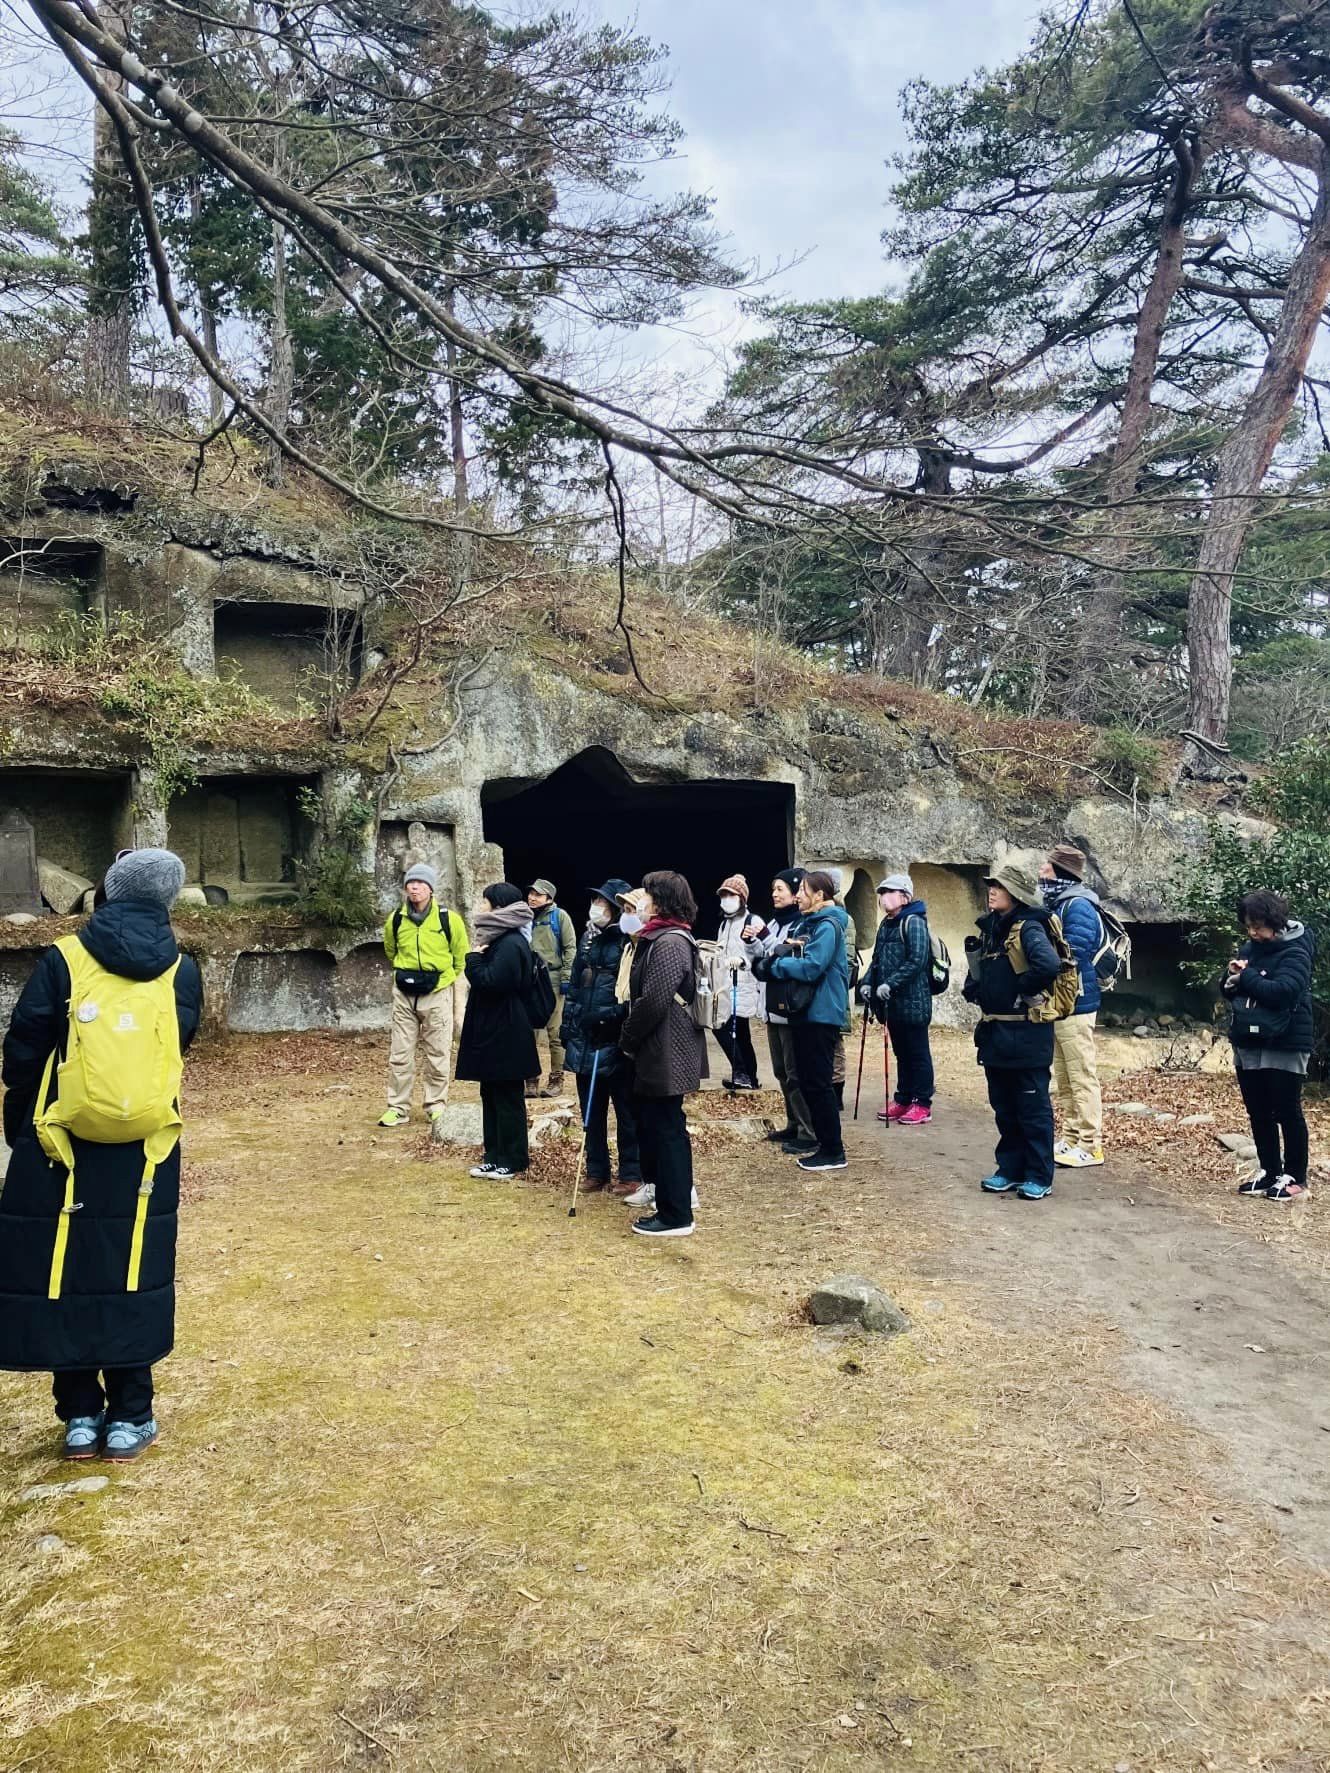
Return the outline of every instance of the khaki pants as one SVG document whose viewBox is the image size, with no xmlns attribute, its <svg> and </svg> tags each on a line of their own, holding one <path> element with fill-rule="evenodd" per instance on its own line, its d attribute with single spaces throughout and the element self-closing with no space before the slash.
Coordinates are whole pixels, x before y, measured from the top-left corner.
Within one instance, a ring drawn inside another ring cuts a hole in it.
<svg viewBox="0 0 1330 1773">
<path fill-rule="evenodd" d="M 548 1047 L 548 1071 L 550 1076 L 561 1075 L 564 1069 L 565 1049 L 559 1039 L 559 1031 L 564 1009 L 564 999 L 560 997 L 550 1021 L 544 1029 L 537 1031 L 536 1036 L 538 1053 L 543 1046 Z"/>
<path fill-rule="evenodd" d="M 418 1048 L 423 1054 L 423 1090 L 425 1111 L 447 1104 L 451 1073 L 451 1056 L 454 1022 L 454 986 L 442 987 L 420 997 L 410 997 L 393 986 L 388 1099 L 389 1107 L 410 1111 Z"/>
<path fill-rule="evenodd" d="M 1062 1118 L 1061 1136 L 1068 1144 L 1088 1150 L 1099 1150 L 1102 1144 L 1102 1102 L 1095 1045 L 1096 1014 L 1092 1012 L 1066 1018 L 1055 1023 L 1054 1079 Z"/>
</svg>

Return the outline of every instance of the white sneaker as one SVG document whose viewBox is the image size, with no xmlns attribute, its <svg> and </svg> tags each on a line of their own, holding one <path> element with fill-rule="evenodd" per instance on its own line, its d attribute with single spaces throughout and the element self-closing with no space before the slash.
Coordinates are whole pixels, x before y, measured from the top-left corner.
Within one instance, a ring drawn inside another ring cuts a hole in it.
<svg viewBox="0 0 1330 1773">
<path fill-rule="evenodd" d="M 1077 1168 L 1102 1166 L 1105 1161 L 1102 1149 L 1089 1150 L 1083 1147 L 1067 1146 L 1059 1153 L 1055 1147 L 1054 1162 L 1063 1167 Z"/>
<path fill-rule="evenodd" d="M 492 1163 L 486 1161 L 469 1169 L 469 1177 L 476 1179 L 487 1179 L 493 1175 L 497 1167 Z"/>
<path fill-rule="evenodd" d="M 1054 1154 L 1055 1158 L 1067 1153 L 1074 1149 L 1070 1142 L 1061 1139 L 1055 1142 L 1054 1149 Z"/>
<path fill-rule="evenodd" d="M 633 1193 L 623 1198 L 623 1204 L 630 1207 L 655 1207 L 655 1186 L 644 1183 Z"/>
</svg>

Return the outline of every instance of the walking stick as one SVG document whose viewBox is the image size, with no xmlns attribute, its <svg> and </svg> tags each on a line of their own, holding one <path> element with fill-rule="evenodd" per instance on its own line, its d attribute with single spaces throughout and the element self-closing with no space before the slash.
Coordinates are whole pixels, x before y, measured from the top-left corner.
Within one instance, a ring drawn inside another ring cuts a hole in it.
<svg viewBox="0 0 1330 1773">
<path fill-rule="evenodd" d="M 594 1098 L 600 1053 L 597 1048 L 593 1054 L 593 1066 L 585 1110 L 582 1119 L 583 1133 L 575 1176 L 573 1200 L 567 1216 L 575 1219 L 577 1211 L 577 1201 L 585 1159 L 588 1129 Z"/>
<path fill-rule="evenodd" d="M 889 1114 L 890 1104 L 890 1055 L 888 1027 L 884 1016 L 883 1025 L 884 1098 L 884 1112 Z M 885 1121 L 885 1126 L 890 1127 L 891 1122 L 889 1118 Z"/>
<path fill-rule="evenodd" d="M 867 1028 L 869 1017 L 869 1010 L 868 1005 L 863 1005 L 863 1022 L 854 1108 L 852 1119 L 857 1120 L 859 1109 L 865 1057 Z"/>
<path fill-rule="evenodd" d="M 732 985 L 732 1014 L 730 1028 L 731 1079 L 733 1088 L 737 1091 L 738 1087 L 737 1044 L 738 999 L 738 974 L 739 968 L 737 962 L 730 962 Z"/>
</svg>

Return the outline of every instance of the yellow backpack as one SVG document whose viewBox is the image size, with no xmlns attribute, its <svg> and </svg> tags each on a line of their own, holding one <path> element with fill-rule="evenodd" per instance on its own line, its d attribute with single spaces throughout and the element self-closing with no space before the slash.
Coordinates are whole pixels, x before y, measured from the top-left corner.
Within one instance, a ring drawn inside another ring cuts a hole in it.
<svg viewBox="0 0 1330 1773">
<path fill-rule="evenodd" d="M 67 1170 L 65 1197 L 57 1228 L 48 1293 L 53 1300 L 60 1296 L 70 1219 L 75 1210 L 75 1156 L 71 1137 L 99 1144 L 143 1143 L 145 1158 L 128 1258 L 127 1291 L 137 1291 L 146 1216 L 156 1168 L 177 1145 L 182 1126 L 178 1103 L 183 1068 L 174 990 L 179 961 L 153 981 L 131 980 L 105 970 L 73 934 L 56 942 L 70 973 L 69 1023 L 64 1059 L 53 1053 L 46 1064 L 33 1125 L 47 1157 Z"/>
<path fill-rule="evenodd" d="M 1050 913 L 1047 920 L 1047 933 L 1060 961 L 1060 969 L 1055 979 L 1039 999 L 1030 1004 L 1027 1012 L 1030 1022 L 1045 1023 L 1072 1016 L 1082 988 L 1079 964 L 1064 934 L 1060 917 Z M 1024 919 L 1013 924 L 1007 935 L 1005 947 L 1008 960 L 1018 976 L 1029 970 L 1021 939 Z"/>
</svg>

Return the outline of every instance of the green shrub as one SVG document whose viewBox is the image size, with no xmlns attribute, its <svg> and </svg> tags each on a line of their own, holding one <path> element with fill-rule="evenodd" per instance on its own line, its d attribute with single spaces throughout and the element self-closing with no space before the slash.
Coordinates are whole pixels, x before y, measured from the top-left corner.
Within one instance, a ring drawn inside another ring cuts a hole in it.
<svg viewBox="0 0 1330 1773">
<path fill-rule="evenodd" d="M 1236 920 L 1236 901 L 1246 892 L 1260 888 L 1276 891 L 1289 900 L 1293 916 L 1309 926 L 1317 942 L 1313 989 L 1316 1035 L 1314 1062 L 1317 1075 L 1330 1073 L 1330 737 L 1312 737 L 1284 755 L 1271 770 L 1259 793 L 1263 807 L 1284 823 L 1271 837 L 1247 841 L 1230 827 L 1216 822 L 1210 827 L 1204 854 L 1186 871 L 1180 883 L 1180 906 L 1193 927 L 1189 939 L 1194 957 L 1185 968 L 1195 983 L 1214 985 L 1243 937 Z"/>
<path fill-rule="evenodd" d="M 343 805 L 330 829 L 326 830 L 314 861 L 297 863 L 298 911 L 310 921 L 335 929 L 362 929 L 375 922 L 374 881 L 363 865 L 362 854 L 365 825 L 374 817 L 374 809 L 364 801 L 352 798 Z M 302 789 L 299 796 L 300 811 L 315 823 L 322 817 L 322 805 L 314 790 Z"/>
<path fill-rule="evenodd" d="M 1163 785 L 1165 770 L 1164 757 L 1160 746 L 1153 741 L 1125 728 L 1108 728 L 1100 735 L 1096 748 L 1095 764 L 1104 776 L 1115 786 L 1125 792 L 1131 792 L 1134 786 L 1144 793 L 1152 793 Z"/>
</svg>

